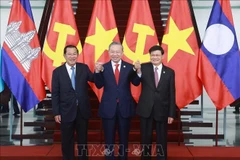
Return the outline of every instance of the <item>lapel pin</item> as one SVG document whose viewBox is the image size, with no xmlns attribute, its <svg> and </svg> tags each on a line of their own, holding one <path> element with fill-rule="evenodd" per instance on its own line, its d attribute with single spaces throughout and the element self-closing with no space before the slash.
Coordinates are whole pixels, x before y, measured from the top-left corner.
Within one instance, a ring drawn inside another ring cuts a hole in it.
<svg viewBox="0 0 240 160">
<path fill-rule="evenodd" d="M 165 71 L 163 71 L 163 74 L 165 74 Z"/>
<path fill-rule="evenodd" d="M 125 64 L 123 67 L 124 68 L 126 68 Z"/>
</svg>

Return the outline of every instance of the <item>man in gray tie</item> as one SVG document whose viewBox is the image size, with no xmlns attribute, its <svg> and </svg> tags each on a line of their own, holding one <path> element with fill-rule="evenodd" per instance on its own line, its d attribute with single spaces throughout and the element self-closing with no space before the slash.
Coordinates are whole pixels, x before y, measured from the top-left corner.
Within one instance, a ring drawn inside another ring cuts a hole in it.
<svg viewBox="0 0 240 160">
<path fill-rule="evenodd" d="M 140 117 L 141 138 L 141 142 L 143 149 L 142 155 L 142 159 L 151 160 L 151 146 L 152 142 L 153 122 L 155 121 L 156 126 L 157 140 L 156 144 L 157 160 L 167 160 L 167 130 L 168 124 L 172 123 L 174 119 L 176 110 L 175 89 L 175 76 L 174 71 L 170 68 L 162 64 L 162 62 L 164 51 L 160 46 L 156 45 L 149 49 L 150 57 L 151 62 L 140 65 L 140 62 L 136 62 L 135 66 L 139 66 L 137 72 L 141 79 L 142 89 L 139 101 L 137 108 L 137 113 Z"/>
<path fill-rule="evenodd" d="M 63 55 L 66 61 L 67 62 L 58 67 L 53 71 L 52 80 L 52 104 L 54 117 L 56 122 L 60 124 L 61 132 L 62 148 L 63 160 L 74 160 L 74 135 L 75 129 L 77 134 L 78 150 L 78 160 L 87 160 L 87 140 L 88 120 L 91 112 L 89 99 L 88 92 L 88 81 L 93 82 L 93 75 L 88 66 L 82 63 L 77 63 L 77 59 L 79 54 L 78 49 L 74 45 L 69 45 L 64 48 L 64 53 Z"/>
</svg>

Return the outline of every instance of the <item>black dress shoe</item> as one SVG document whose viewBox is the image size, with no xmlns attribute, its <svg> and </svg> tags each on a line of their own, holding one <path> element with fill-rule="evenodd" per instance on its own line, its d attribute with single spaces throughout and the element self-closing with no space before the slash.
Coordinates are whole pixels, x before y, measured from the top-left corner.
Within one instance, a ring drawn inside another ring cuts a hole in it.
<svg viewBox="0 0 240 160">
<path fill-rule="evenodd" d="M 16 117 L 20 117 L 19 113 L 14 113 L 13 115 Z"/>
</svg>

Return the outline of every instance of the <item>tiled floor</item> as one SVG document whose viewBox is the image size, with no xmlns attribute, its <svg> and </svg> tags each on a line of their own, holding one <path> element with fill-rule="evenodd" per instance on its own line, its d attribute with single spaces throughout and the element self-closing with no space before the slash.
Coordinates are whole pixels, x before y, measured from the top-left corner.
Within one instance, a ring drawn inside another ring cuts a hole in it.
<svg viewBox="0 0 240 160">
<path fill-rule="evenodd" d="M 0 145 L 20 145 L 20 141 L 18 140 L 11 139 L 11 136 L 9 135 L 13 135 L 15 134 L 20 135 L 20 129 L 21 131 L 20 122 L 21 124 L 20 118 L 21 120 L 20 116 L 16 117 L 9 113 L 0 113 Z M 23 140 L 22 144 L 26 146 L 27 145 L 47 145 L 52 144 L 53 141 L 52 140 L 34 139 L 26 139 L 28 140 Z M 23 122 L 32 122 L 40 120 L 43 120 L 44 117 L 42 116 L 36 116 L 34 110 L 32 110 L 26 113 L 23 113 Z M 31 134 L 43 132 L 42 131 L 40 127 L 28 127 L 24 126 L 22 130 L 23 134 Z"/>
<path fill-rule="evenodd" d="M 226 130 L 224 130 L 224 110 L 219 111 L 219 129 L 218 134 L 225 134 L 225 139 L 219 140 L 217 145 L 224 146 L 240 146 L 240 114 L 233 114 L 234 108 L 228 107 L 226 110 Z M 12 140 L 10 135 L 15 134 L 20 134 L 20 117 L 9 116 L 13 113 L 0 113 L 0 145 L 20 145 L 20 140 Z M 199 121 L 209 122 L 213 123 L 213 127 L 209 128 L 203 128 L 196 127 L 184 128 L 188 131 L 185 132 L 190 132 L 194 134 L 206 134 L 210 133 L 215 134 L 216 118 L 216 110 L 212 107 L 208 107 L 203 109 L 203 116 L 182 116 L 182 120 Z M 204 140 L 200 139 L 192 139 L 188 140 L 184 140 L 186 145 L 195 146 L 215 146 L 215 141 L 211 139 Z M 36 116 L 33 109 L 27 113 L 23 113 L 23 122 L 32 122 L 38 120 L 42 120 L 44 116 Z M 28 140 L 23 140 L 23 145 L 48 145 L 53 143 L 52 139 L 48 140 L 32 140 L 26 139 Z M 40 128 L 28 127 L 23 127 L 23 133 L 26 134 L 34 133 L 38 133 L 42 132 Z M 199 106 L 189 106 L 186 110 L 199 110 Z"/>
<path fill-rule="evenodd" d="M 232 107 L 228 107 L 227 109 L 226 107 L 226 111 L 223 110 L 218 112 L 218 133 L 224 135 L 224 139 L 220 139 L 218 142 L 219 147 L 220 146 L 240 146 L 240 114 L 234 114 L 233 111 L 236 110 Z M 190 127 L 191 133 L 196 134 L 215 134 L 216 132 L 216 110 L 213 108 L 205 108 L 203 112 L 203 117 L 194 117 L 194 116 L 190 118 L 190 121 L 200 121 L 209 122 L 213 123 L 213 127 L 209 128 L 210 127 L 203 128 L 205 127 L 198 128 L 200 127 Z M 201 139 L 191 139 L 189 140 L 185 140 L 186 144 L 197 146 L 211 146 L 216 145 L 215 140 L 209 139 L 205 140 Z M 224 123 L 224 114 L 226 115 L 226 120 Z"/>
</svg>

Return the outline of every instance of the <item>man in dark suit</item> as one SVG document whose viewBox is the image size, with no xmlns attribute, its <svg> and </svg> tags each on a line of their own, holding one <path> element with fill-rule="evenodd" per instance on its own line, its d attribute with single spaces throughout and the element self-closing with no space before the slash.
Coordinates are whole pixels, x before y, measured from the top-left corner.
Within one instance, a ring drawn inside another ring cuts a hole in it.
<svg viewBox="0 0 240 160">
<path fill-rule="evenodd" d="M 55 121 L 60 124 L 61 132 L 62 148 L 63 160 L 74 160 L 74 131 L 76 130 L 77 135 L 78 151 L 78 159 L 83 160 L 87 159 L 87 139 L 88 121 L 91 112 L 89 99 L 88 94 L 88 81 L 93 82 L 93 75 L 89 69 L 88 66 L 82 63 L 77 63 L 77 59 L 79 54 L 78 50 L 74 45 L 69 45 L 64 48 L 64 57 L 67 62 L 60 66 L 53 71 L 52 80 L 52 100 L 53 112 L 55 117 Z"/>
<path fill-rule="evenodd" d="M 160 46 L 154 46 L 149 49 L 151 63 L 146 63 L 141 65 L 137 71 L 138 74 L 141 78 L 142 89 L 139 101 L 137 108 L 137 114 L 140 115 L 141 141 L 143 151 L 142 154 L 142 159 L 151 159 L 151 147 L 152 141 L 153 123 L 155 120 L 156 128 L 157 140 L 156 144 L 157 148 L 157 160 L 167 160 L 167 130 L 168 124 L 172 123 L 174 119 L 176 109 L 175 90 L 175 75 L 173 70 L 163 65 L 162 62 L 164 51 Z M 140 65 L 139 61 L 137 65 Z"/>
<path fill-rule="evenodd" d="M 119 143 L 119 155 L 118 155 L 120 159 L 127 159 L 128 138 L 129 134 L 130 126 L 130 119 L 135 113 L 134 109 L 135 103 L 131 94 L 130 85 L 131 83 L 136 86 L 140 84 L 140 79 L 136 73 L 134 66 L 122 60 L 123 50 L 121 43 L 116 42 L 112 42 L 109 47 L 109 56 L 111 60 L 103 65 L 98 62 L 95 65 L 95 69 L 94 78 L 96 87 L 100 89 L 100 88 L 104 87 L 103 95 L 100 104 L 99 112 L 99 116 L 102 118 L 104 133 L 106 147 L 105 154 L 107 159 L 114 159 L 114 148 L 115 140 L 116 124 L 118 127 Z"/>
</svg>

